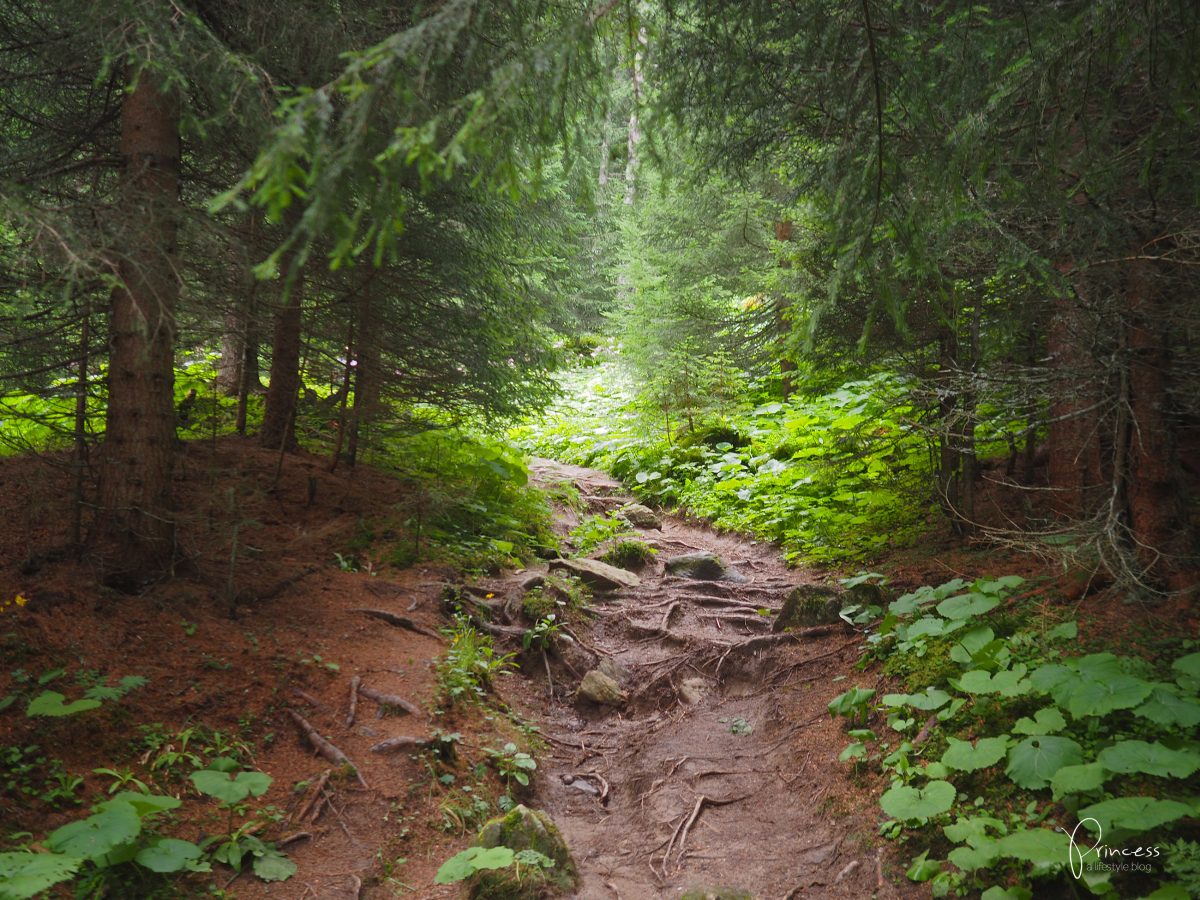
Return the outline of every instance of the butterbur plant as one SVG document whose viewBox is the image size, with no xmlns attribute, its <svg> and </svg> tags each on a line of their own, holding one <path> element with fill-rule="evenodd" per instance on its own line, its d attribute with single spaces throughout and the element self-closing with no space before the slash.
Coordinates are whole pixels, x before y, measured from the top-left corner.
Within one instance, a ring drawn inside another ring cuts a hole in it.
<svg viewBox="0 0 1200 900">
<path fill-rule="evenodd" d="M 1103 897 L 1142 896 L 1163 900 L 1189 896 L 1189 887 L 1154 854 L 1198 811 L 1196 774 L 1200 769 L 1200 746 L 1193 737 L 1200 722 L 1200 652 L 1185 652 L 1161 663 L 1105 652 L 1071 655 L 1078 633 L 1075 622 L 1043 623 L 1026 614 L 1014 628 L 1012 608 L 1001 604 L 1023 581 L 1013 576 L 966 583 L 963 579 L 909 593 L 891 604 L 873 638 L 876 658 L 884 658 L 897 672 L 930 673 L 919 651 L 946 653 L 951 670 L 910 693 L 883 695 L 891 727 L 902 735 L 917 721 L 926 721 L 930 739 L 917 746 L 908 740 L 874 757 L 893 782 L 879 800 L 888 817 L 880 832 L 900 839 L 939 831 L 949 851 L 940 859 L 928 848 L 908 868 L 909 879 L 929 883 L 936 898 L 983 889 L 986 900 L 1029 896 L 1034 883 Z M 842 756 L 846 761 L 867 758 L 874 735 L 860 731 Z M 858 707 L 852 690 L 835 700 L 830 709 L 848 715 Z M 1129 848 L 1148 858 L 1135 865 L 1112 865 L 1109 857 L 1124 859 Z M 1196 643 L 1184 641 L 1182 650 L 1194 651 Z"/>
</svg>

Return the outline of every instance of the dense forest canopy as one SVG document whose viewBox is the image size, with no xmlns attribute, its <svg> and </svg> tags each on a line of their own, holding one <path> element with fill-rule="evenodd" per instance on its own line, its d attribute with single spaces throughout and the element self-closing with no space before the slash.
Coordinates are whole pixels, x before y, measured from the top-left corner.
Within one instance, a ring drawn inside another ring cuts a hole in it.
<svg viewBox="0 0 1200 900">
<path fill-rule="evenodd" d="M 611 356 L 630 379 L 629 407 L 662 447 L 627 463 L 631 474 L 673 478 L 671 466 L 710 464 L 670 448 L 750 446 L 747 410 L 791 408 L 855 383 L 864 400 L 824 419 L 796 414 L 766 455 L 788 468 L 817 428 L 836 439 L 847 507 L 859 519 L 935 504 L 960 530 L 1058 548 L 1148 597 L 1182 587 L 1196 554 L 1198 383 L 1198 11 L 1180 3 L 937 4 L 716 2 L 588 3 L 461 0 L 446 3 L 26 2 L 0 2 L 0 181 L 4 216 L 0 239 L 0 370 L 11 451 L 68 447 L 77 487 L 74 541 L 118 583 L 135 587 L 180 563 L 171 488 L 177 433 L 204 408 L 213 428 L 257 432 L 266 448 L 321 447 L 350 465 L 389 435 L 470 419 L 498 428 L 546 405 L 560 389 L 554 370 Z M 987 522 L 976 507 L 983 484 L 1028 489 L 1028 516 L 1020 523 Z M 746 481 L 727 493 L 747 521 L 762 461 L 715 460 Z M 799 476 L 774 486 L 796 501 L 762 530 L 786 529 L 809 511 Z"/>
</svg>

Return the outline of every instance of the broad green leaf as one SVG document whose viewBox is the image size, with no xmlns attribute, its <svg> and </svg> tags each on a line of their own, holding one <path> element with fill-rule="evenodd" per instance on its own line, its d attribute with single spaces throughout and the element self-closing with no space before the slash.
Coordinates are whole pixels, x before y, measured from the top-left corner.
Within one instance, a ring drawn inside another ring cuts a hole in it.
<svg viewBox="0 0 1200 900">
<path fill-rule="evenodd" d="M 978 869 L 988 867 L 998 858 L 998 849 L 994 840 L 984 839 L 973 845 L 957 847 L 948 854 L 948 860 L 964 872 L 969 872 Z"/>
<path fill-rule="evenodd" d="M 133 807 L 139 816 L 143 818 L 154 813 L 178 808 L 181 804 L 180 800 L 171 796 L 147 794 L 133 791 L 122 791 L 98 805 L 96 809 L 103 809 L 116 804 L 126 804 Z"/>
<path fill-rule="evenodd" d="M 62 717 L 97 708 L 101 705 L 101 701 L 94 699 L 78 699 L 66 705 L 64 694 L 52 691 L 45 691 L 32 700 L 27 706 L 26 715 L 30 717 L 40 716 L 51 717 Z"/>
<path fill-rule="evenodd" d="M 1151 694 L 1153 687 L 1151 683 L 1133 676 L 1117 673 L 1099 680 L 1089 677 L 1070 684 L 1066 708 L 1075 719 L 1091 716 L 1101 716 L 1119 709 L 1127 709 L 1137 706 Z"/>
<path fill-rule="evenodd" d="M 959 620 L 964 620 L 986 613 L 1001 603 L 998 597 L 973 592 L 943 600 L 936 608 L 938 613 L 948 619 Z"/>
<path fill-rule="evenodd" d="M 1067 866 L 1070 840 L 1065 833 L 1047 828 L 1026 829 L 1022 828 L 998 839 L 996 843 L 1001 856 L 1018 859 L 1030 863 L 1039 868 L 1053 868 Z"/>
<path fill-rule="evenodd" d="M 1163 885 L 1158 888 L 1152 893 L 1141 900 L 1194 900 L 1193 894 L 1181 884 L 1177 882 L 1171 884 Z"/>
<path fill-rule="evenodd" d="M 1093 679 L 1107 679 L 1125 674 L 1120 658 L 1110 652 L 1103 652 L 1070 659 L 1066 662 L 1070 667 L 1086 677 Z"/>
<path fill-rule="evenodd" d="M 1007 735 L 980 739 L 973 747 L 970 742 L 949 738 L 949 745 L 940 761 L 950 768 L 965 772 L 976 771 L 993 765 L 1005 757 L 1009 740 Z"/>
<path fill-rule="evenodd" d="M 940 708 L 950 701 L 951 695 L 937 688 L 930 687 L 923 694 L 888 694 L 883 696 L 882 703 L 886 706 L 896 707 L 907 706 L 926 711 L 932 711 Z"/>
<path fill-rule="evenodd" d="M 928 849 L 913 859 L 906 872 L 906 877 L 913 882 L 922 883 L 928 881 L 938 874 L 942 869 L 941 861 L 927 859 Z"/>
<path fill-rule="evenodd" d="M 272 849 L 255 857 L 252 866 L 255 875 L 262 880 L 270 882 L 285 881 L 294 875 L 297 869 L 297 864 L 283 854 Z"/>
<path fill-rule="evenodd" d="M 231 778 L 231 773 L 208 770 L 199 770 L 191 774 L 190 779 L 200 792 L 213 797 L 225 803 L 237 803 L 251 796 L 261 796 L 267 791 L 272 781 L 270 776 L 262 772 L 240 772 Z"/>
<path fill-rule="evenodd" d="M 139 851 L 134 858 L 138 864 L 154 872 L 164 873 L 184 871 L 190 863 L 200 858 L 203 852 L 200 847 L 193 843 L 173 838 L 163 838 L 154 844 Z"/>
<path fill-rule="evenodd" d="M 981 896 L 980 900 L 1030 900 L 1033 896 L 1032 891 L 1026 888 L 1018 886 L 1009 887 L 991 886 Z"/>
<path fill-rule="evenodd" d="M 1108 775 L 1103 766 L 1096 762 L 1061 767 L 1049 780 L 1053 796 L 1056 800 L 1068 794 L 1085 793 L 1100 789 L 1107 779 Z"/>
<path fill-rule="evenodd" d="M 473 846 L 453 856 L 440 867 L 434 878 L 434 884 L 448 884 L 460 882 L 470 877 L 480 870 L 505 868 L 513 863 L 515 853 L 509 848 L 503 846 L 489 849 Z"/>
<path fill-rule="evenodd" d="M 989 626 L 976 626 L 963 634 L 957 643 L 951 648 L 950 655 L 953 660 L 965 665 L 970 663 L 975 655 L 995 639 L 994 631 Z"/>
<path fill-rule="evenodd" d="M 52 832 L 45 841 L 46 847 L 53 852 L 90 860 L 99 859 L 122 845 L 131 841 L 140 833 L 142 826 L 141 820 L 134 808 L 127 803 L 109 802 L 104 809 L 82 820 L 69 823 Z"/>
<path fill-rule="evenodd" d="M 1191 806 L 1174 800 L 1163 800 L 1145 796 L 1134 796 L 1111 799 L 1078 810 L 1076 818 L 1090 830 L 1094 830 L 1086 820 L 1093 819 L 1099 823 L 1105 833 L 1110 832 L 1114 826 L 1127 831 L 1145 831 L 1193 814 Z"/>
<path fill-rule="evenodd" d="M 1186 778 L 1200 768 L 1200 753 L 1193 749 L 1173 750 L 1158 742 L 1151 743 L 1139 740 L 1124 740 L 1101 751 L 1096 760 L 1113 773 L 1141 773 L 1163 777 Z"/>
<path fill-rule="evenodd" d="M 1006 773 L 1018 786 L 1032 790 L 1046 787 L 1055 773 L 1065 766 L 1081 764 L 1082 760 L 1082 749 L 1076 741 L 1059 736 L 1042 736 L 1028 737 L 1016 745 L 1009 752 Z"/>
<path fill-rule="evenodd" d="M 927 616 L 919 619 L 907 626 L 906 638 L 911 639 L 919 637 L 927 637 L 940 636 L 965 624 L 961 622 L 954 623 L 938 617 Z"/>
<path fill-rule="evenodd" d="M 1036 712 L 1032 720 L 1027 717 L 1020 717 L 1011 729 L 1017 734 L 1032 735 L 1039 735 L 1052 734 L 1062 730 L 1066 727 L 1066 721 L 1059 709 L 1053 706 L 1041 709 Z"/>
<path fill-rule="evenodd" d="M 1177 659 L 1172 665 L 1173 671 L 1177 673 L 1176 678 L 1179 685 L 1186 691 L 1195 692 L 1200 690 L 1200 651 Z"/>
<path fill-rule="evenodd" d="M 22 900 L 36 896 L 56 884 L 71 878 L 85 862 L 84 858 L 54 853 L 0 852 L 0 899 L 5 900 Z"/>
<path fill-rule="evenodd" d="M 861 742 L 850 743 L 839 755 L 837 759 L 841 762 L 847 762 L 855 759 L 864 758 L 867 754 L 867 748 L 865 744 Z"/>
<path fill-rule="evenodd" d="M 1058 664 L 1049 664 L 1038 667 L 1030 675 L 1030 679 L 1035 689 L 1040 692 L 1052 694 L 1061 707 L 1065 701 L 1065 696 L 1061 698 L 1056 693 L 1057 689 L 1066 684 L 1072 679 L 1076 677 L 1076 673 L 1066 666 Z"/>
<path fill-rule="evenodd" d="M 1173 686 L 1168 687 L 1160 685 L 1155 688 L 1150 699 L 1132 710 L 1135 714 L 1164 727 L 1178 726 L 1185 729 L 1191 729 L 1200 724 L 1200 702 L 1179 696 Z"/>
<path fill-rule="evenodd" d="M 985 840 L 991 840 L 987 833 L 990 828 L 1002 835 L 1008 831 L 1002 820 L 989 816 L 959 817 L 953 824 L 944 827 L 943 832 L 948 839 L 955 843 L 967 842 L 973 846 Z"/>
<path fill-rule="evenodd" d="M 965 673 L 957 680 L 959 688 L 965 692 L 975 694 L 996 693 L 1005 697 L 1015 697 L 1028 693 L 1032 687 L 1029 679 L 1024 677 L 1028 668 L 1023 664 L 1018 664 L 1011 669 L 998 672 L 994 674 L 981 670 L 972 670 Z"/>
<path fill-rule="evenodd" d="M 1076 621 L 1067 621 L 1055 626 L 1045 633 L 1045 638 L 1048 641 L 1063 640 L 1073 640 L 1077 638 L 1078 634 L 1078 627 Z"/>
<path fill-rule="evenodd" d="M 915 819 L 927 819 L 949 810 L 957 796 L 957 792 L 953 785 L 945 781 L 931 781 L 922 788 L 906 785 L 899 785 L 890 789 L 881 796 L 880 804 L 886 814 L 896 819 L 906 820 Z"/>
<path fill-rule="evenodd" d="M 995 594 L 1014 589 L 1025 583 L 1025 579 L 1017 575 L 1007 575 L 991 580 L 983 580 L 976 582 L 974 586 L 976 590 L 988 594 Z"/>
</svg>

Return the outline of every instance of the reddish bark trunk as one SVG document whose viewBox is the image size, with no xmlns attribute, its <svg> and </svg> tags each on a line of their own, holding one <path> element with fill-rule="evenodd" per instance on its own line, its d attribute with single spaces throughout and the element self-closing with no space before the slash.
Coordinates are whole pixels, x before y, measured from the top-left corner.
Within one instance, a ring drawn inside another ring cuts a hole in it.
<svg viewBox="0 0 1200 900">
<path fill-rule="evenodd" d="M 125 172 L 121 195 L 125 250 L 117 268 L 124 284 L 111 295 L 109 393 L 100 477 L 100 510 L 96 534 L 103 553 L 113 553 L 105 562 L 111 579 L 139 583 L 170 571 L 175 556 L 174 523 L 171 500 L 172 469 L 175 434 L 173 384 L 173 352 L 174 310 L 179 291 L 176 238 L 179 197 L 179 109 L 175 99 L 164 94 L 149 75 L 143 73 L 122 106 L 120 147 Z"/>
<path fill-rule="evenodd" d="M 1161 555 L 1172 556 L 1180 551 L 1184 533 L 1177 466 L 1177 450 L 1167 408 L 1171 360 L 1166 331 L 1169 319 L 1147 263 L 1136 262 L 1131 265 L 1126 282 L 1126 336 L 1129 353 L 1129 403 L 1131 419 L 1128 443 L 1126 487 L 1130 527 L 1136 542 L 1139 562 L 1152 574 L 1161 574 L 1166 567 Z"/>
<path fill-rule="evenodd" d="M 260 440 L 263 447 L 290 451 L 296 448 L 295 427 L 295 414 L 300 384 L 299 366 L 302 330 L 302 312 L 301 301 L 303 278 L 297 275 L 275 313 L 270 376 Z"/>
</svg>

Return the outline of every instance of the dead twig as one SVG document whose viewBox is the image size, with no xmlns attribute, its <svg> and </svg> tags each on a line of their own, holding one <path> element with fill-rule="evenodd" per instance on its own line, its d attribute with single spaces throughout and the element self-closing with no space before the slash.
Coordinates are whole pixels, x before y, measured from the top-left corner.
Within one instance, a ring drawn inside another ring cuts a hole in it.
<svg viewBox="0 0 1200 900">
<path fill-rule="evenodd" d="M 288 709 L 288 713 L 314 748 L 321 756 L 335 765 L 347 767 L 353 772 L 357 780 L 365 790 L 369 788 L 357 766 L 336 746 L 319 734 L 315 728 L 302 716 L 293 710 Z"/>
</svg>

